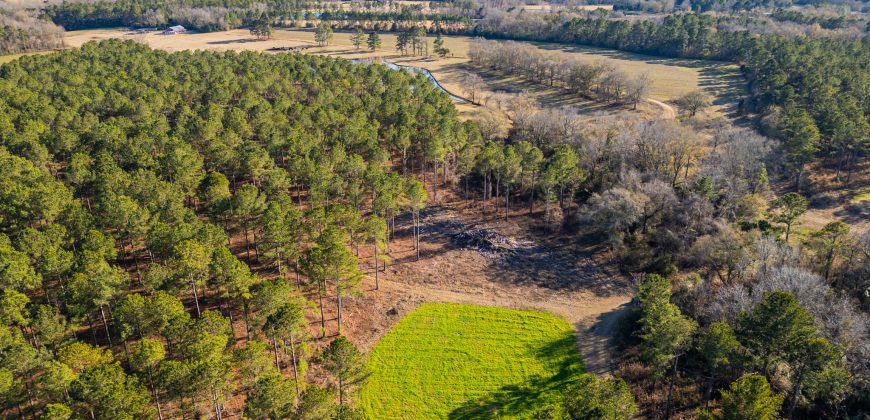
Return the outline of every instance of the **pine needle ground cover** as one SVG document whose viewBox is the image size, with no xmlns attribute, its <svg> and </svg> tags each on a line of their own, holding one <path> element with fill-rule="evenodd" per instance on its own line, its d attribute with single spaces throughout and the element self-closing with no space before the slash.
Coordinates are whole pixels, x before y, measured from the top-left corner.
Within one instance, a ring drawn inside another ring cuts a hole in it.
<svg viewBox="0 0 870 420">
<path fill-rule="evenodd" d="M 372 374 L 366 386 L 361 390 L 360 405 L 369 418 L 384 419 L 473 418 L 490 417 L 521 418 L 526 417 L 543 405 L 557 401 L 564 386 L 584 371 L 571 324 L 549 313 L 455 304 L 424 304 L 407 316 L 386 335 L 370 354 L 369 364 Z"/>
</svg>

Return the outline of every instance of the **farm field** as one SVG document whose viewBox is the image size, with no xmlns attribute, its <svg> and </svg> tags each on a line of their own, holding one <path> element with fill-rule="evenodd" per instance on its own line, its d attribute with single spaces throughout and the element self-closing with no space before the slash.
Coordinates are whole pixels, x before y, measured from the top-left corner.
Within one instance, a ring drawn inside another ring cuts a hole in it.
<svg viewBox="0 0 870 420">
<path fill-rule="evenodd" d="M 583 372 L 583 365 L 577 350 L 573 328 L 564 320 L 548 313 L 469 305 L 427 303 L 410 313 L 393 328 L 370 353 L 369 365 L 373 374 L 361 392 L 359 405 L 370 417 L 377 413 L 377 418 L 478 418 L 496 414 L 507 418 L 528 415 L 543 404 L 554 399 L 565 384 Z"/>
<path fill-rule="evenodd" d="M 12 54 L 4 55 L 0 55 L 0 65 L 14 60 L 23 56 L 29 55 L 40 54 L 47 54 L 52 51 L 40 51 L 38 52 L 32 52 Z"/>
<path fill-rule="evenodd" d="M 445 36 L 445 45 L 452 53 L 446 57 L 433 56 L 425 58 L 399 55 L 395 50 L 396 34 L 381 33 L 382 48 L 375 52 L 353 47 L 350 32 L 336 32 L 330 46 L 318 47 L 314 42 L 314 34 L 312 29 L 276 29 L 271 40 L 256 41 L 247 30 L 236 30 L 208 33 L 194 33 L 166 36 L 154 33 L 134 34 L 118 29 L 102 29 L 67 32 L 66 45 L 76 48 L 89 41 L 113 38 L 137 39 L 159 49 L 170 51 L 189 50 L 248 50 L 265 51 L 274 47 L 310 46 L 305 53 L 322 54 L 351 59 L 356 58 L 378 58 L 401 64 L 423 67 L 431 71 L 443 87 L 452 93 L 462 96 L 467 94 L 462 82 L 463 76 L 474 69 L 468 65 L 468 53 L 471 36 Z M 531 43 L 539 49 L 563 53 L 565 57 L 587 62 L 610 63 L 631 77 L 646 72 L 652 79 L 649 97 L 657 101 L 669 101 L 693 90 L 704 89 L 714 97 L 714 106 L 707 111 L 713 116 L 726 112 L 736 104 L 735 95 L 742 85 L 742 79 L 736 66 L 732 64 L 700 60 L 670 59 L 596 48 L 544 43 Z M 488 77 L 489 90 L 484 89 L 483 96 L 497 92 L 515 93 L 525 91 L 538 95 L 543 106 L 549 106 L 548 101 L 559 94 L 550 89 L 525 84 L 520 80 Z M 470 105 L 458 105 L 460 111 L 467 116 L 481 111 Z M 578 99 L 574 105 L 589 105 Z"/>
</svg>

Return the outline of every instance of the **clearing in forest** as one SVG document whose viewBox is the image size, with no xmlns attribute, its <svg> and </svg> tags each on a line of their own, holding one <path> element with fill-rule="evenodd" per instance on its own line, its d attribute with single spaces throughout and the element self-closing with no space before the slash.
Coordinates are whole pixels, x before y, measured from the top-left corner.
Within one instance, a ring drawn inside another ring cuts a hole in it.
<svg viewBox="0 0 870 420">
<path fill-rule="evenodd" d="M 409 314 L 392 329 L 371 352 L 369 364 L 373 376 L 361 391 L 359 404 L 368 416 L 374 418 L 477 418 L 495 415 L 506 418 L 525 416 L 547 403 L 556 400 L 566 384 L 583 372 L 583 365 L 577 350 L 573 328 L 564 320 L 550 313 L 458 304 L 429 304 L 421 306 Z"/>
</svg>

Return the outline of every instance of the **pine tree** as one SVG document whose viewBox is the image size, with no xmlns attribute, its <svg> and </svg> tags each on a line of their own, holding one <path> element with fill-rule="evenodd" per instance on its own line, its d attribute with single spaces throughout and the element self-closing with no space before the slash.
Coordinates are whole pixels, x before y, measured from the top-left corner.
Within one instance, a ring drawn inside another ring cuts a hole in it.
<svg viewBox="0 0 870 420">
<path fill-rule="evenodd" d="M 297 387 L 289 380 L 278 374 L 270 374 L 262 377 L 257 380 L 247 397 L 245 407 L 245 417 L 253 419 L 274 419 L 291 418 L 294 410 L 294 399 L 297 394 Z"/>
<path fill-rule="evenodd" d="M 333 35 L 333 29 L 326 22 L 322 22 L 315 28 L 315 40 L 319 46 L 323 47 L 328 46 L 332 39 Z"/>
<path fill-rule="evenodd" d="M 666 418 L 670 413 L 670 404 L 673 387 L 676 379 L 677 365 L 679 358 L 688 347 L 698 325 L 691 319 L 683 316 L 678 307 L 670 302 L 671 291 L 669 281 L 662 277 L 654 274 L 646 276 L 641 284 L 638 296 L 641 302 L 642 314 L 640 321 L 641 328 L 638 335 L 643 340 L 641 357 L 653 366 L 653 378 L 657 379 L 663 376 L 669 364 L 672 369 L 666 407 Z"/>
<path fill-rule="evenodd" d="M 771 205 L 771 210 L 773 211 L 772 220 L 778 223 L 782 223 L 786 225 L 786 233 L 785 240 L 788 241 L 791 228 L 798 218 L 807 211 L 808 202 L 806 198 L 799 194 L 794 192 L 789 192 L 773 201 Z"/>
<path fill-rule="evenodd" d="M 345 393 L 361 385 L 368 379 L 369 375 L 366 366 L 365 356 L 348 340 L 343 335 L 334 340 L 324 349 L 320 359 L 321 359 L 324 368 L 334 376 L 338 380 L 339 400 L 339 404 L 345 404 Z"/>
<path fill-rule="evenodd" d="M 444 47 L 444 41 L 440 32 L 439 32 L 436 37 L 435 41 L 433 43 L 433 47 L 435 48 L 432 50 L 442 58 L 446 56 L 450 53 L 450 50 Z"/>
<path fill-rule="evenodd" d="M 378 50 L 381 46 L 381 40 L 379 35 L 375 30 L 368 35 L 367 41 L 367 45 L 370 51 L 374 51 Z"/>
<path fill-rule="evenodd" d="M 363 30 L 362 28 L 358 26 L 355 30 L 355 31 L 351 36 L 351 41 L 353 45 L 354 45 L 356 49 L 360 49 L 360 48 L 364 41 L 363 39 L 365 35 Z"/>
<path fill-rule="evenodd" d="M 765 294 L 761 301 L 750 311 L 742 313 L 738 321 L 737 337 L 753 356 L 760 360 L 762 373 L 765 377 L 769 377 L 769 371 L 771 364 L 781 360 L 808 340 L 815 334 L 812 316 L 803 308 L 798 305 L 794 296 L 786 292 L 779 291 Z"/>
<path fill-rule="evenodd" d="M 745 375 L 733 382 L 728 390 L 722 392 L 722 407 L 724 420 L 742 420 L 746 419 L 763 420 L 776 420 L 783 401 L 782 397 L 771 392 L 770 386 L 764 376 L 758 375 Z"/>
</svg>

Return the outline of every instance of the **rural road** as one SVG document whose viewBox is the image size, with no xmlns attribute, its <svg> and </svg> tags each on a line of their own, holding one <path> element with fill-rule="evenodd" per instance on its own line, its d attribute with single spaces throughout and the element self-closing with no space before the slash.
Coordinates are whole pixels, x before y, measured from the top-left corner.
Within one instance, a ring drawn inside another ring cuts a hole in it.
<svg viewBox="0 0 870 420">
<path fill-rule="evenodd" d="M 660 117 L 662 119 L 675 119 L 677 115 L 676 110 L 671 106 L 663 102 L 650 98 L 646 98 L 645 101 L 661 108 L 662 109 L 662 113 Z"/>
</svg>

